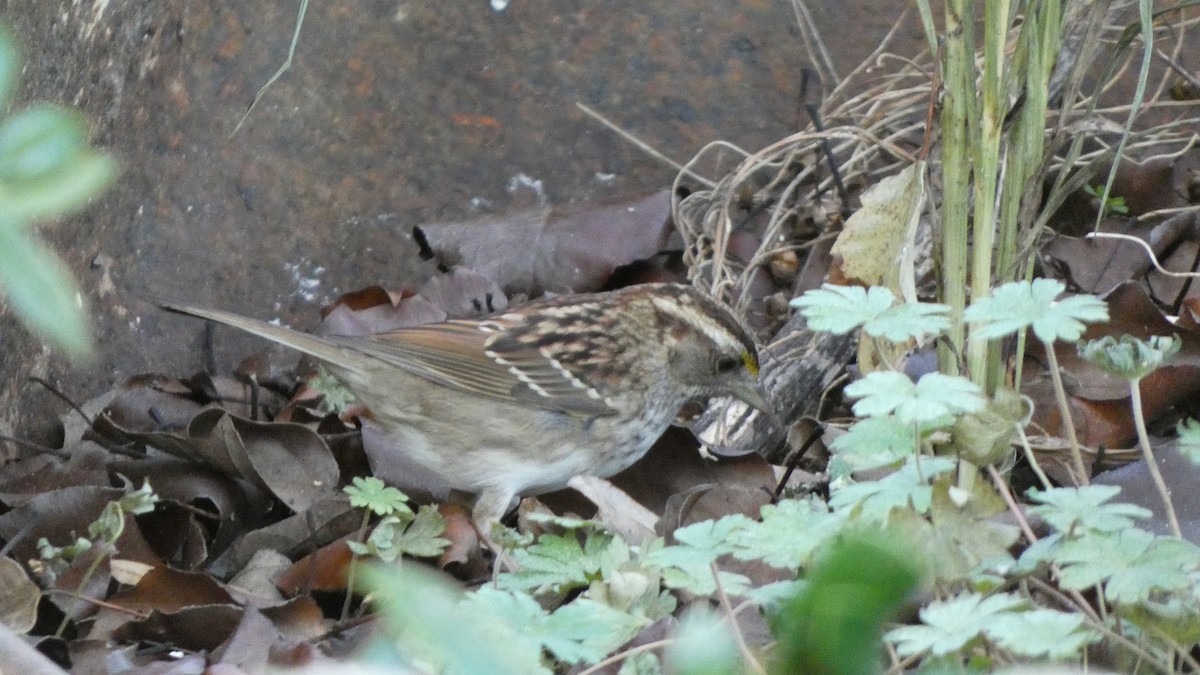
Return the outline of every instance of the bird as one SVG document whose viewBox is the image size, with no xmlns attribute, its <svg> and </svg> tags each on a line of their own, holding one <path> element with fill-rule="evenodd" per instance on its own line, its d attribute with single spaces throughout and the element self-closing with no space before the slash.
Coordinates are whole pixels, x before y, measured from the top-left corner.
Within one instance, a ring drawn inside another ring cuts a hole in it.
<svg viewBox="0 0 1200 675">
<path fill-rule="evenodd" d="M 655 283 L 598 293 L 565 295 L 537 300 L 482 319 L 441 321 L 367 336 L 316 336 L 221 310 L 170 302 L 157 303 L 165 310 L 227 325 L 316 357 L 364 406 L 392 445 L 457 490 L 477 495 L 471 516 L 480 530 L 500 521 L 516 498 L 561 489 L 576 475 L 613 476 L 640 459 L 690 402 L 722 397 L 736 398 L 769 416 L 770 406 L 758 378 L 760 356 L 747 328 L 725 306 L 690 285 Z"/>
</svg>

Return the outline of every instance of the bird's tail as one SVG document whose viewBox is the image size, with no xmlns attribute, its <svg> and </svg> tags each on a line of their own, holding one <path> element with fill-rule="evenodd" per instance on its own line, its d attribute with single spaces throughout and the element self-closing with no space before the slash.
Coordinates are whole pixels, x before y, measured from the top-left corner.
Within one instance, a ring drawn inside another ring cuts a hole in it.
<svg viewBox="0 0 1200 675">
<path fill-rule="evenodd" d="M 196 317 L 231 326 L 252 334 L 311 355 L 335 367 L 348 370 L 358 370 L 362 358 L 356 360 L 351 352 L 329 340 L 320 336 L 304 333 L 226 311 L 170 302 L 158 302 L 158 306 L 167 311 Z"/>
</svg>

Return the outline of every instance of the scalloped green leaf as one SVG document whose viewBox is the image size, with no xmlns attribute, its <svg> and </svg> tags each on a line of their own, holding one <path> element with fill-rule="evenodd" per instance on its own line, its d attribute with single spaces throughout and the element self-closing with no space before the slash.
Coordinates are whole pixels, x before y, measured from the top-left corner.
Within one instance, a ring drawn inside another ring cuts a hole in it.
<svg viewBox="0 0 1200 675">
<path fill-rule="evenodd" d="M 905 374 L 889 371 L 875 371 L 846 387 L 845 391 L 848 396 L 859 399 L 853 406 L 854 413 L 862 418 L 894 414 L 899 421 L 906 424 L 928 424 L 954 414 L 976 412 L 986 407 L 986 401 L 979 386 L 963 377 L 946 375 L 939 373 L 927 373 L 914 384 Z"/>
<path fill-rule="evenodd" d="M 1082 335 L 1086 323 L 1108 321 L 1107 304 L 1098 298 L 1088 295 L 1076 295 L 1058 299 L 1065 289 L 1065 285 L 1057 280 L 1040 278 L 1029 282 L 1011 282 L 993 289 L 992 294 L 975 302 L 964 311 L 963 319 L 973 324 L 971 336 L 981 339 L 995 339 L 1009 335 L 1023 328 L 1031 327 L 1036 337 L 1043 342 L 1052 342 L 1056 340 L 1075 341 Z"/>
</svg>

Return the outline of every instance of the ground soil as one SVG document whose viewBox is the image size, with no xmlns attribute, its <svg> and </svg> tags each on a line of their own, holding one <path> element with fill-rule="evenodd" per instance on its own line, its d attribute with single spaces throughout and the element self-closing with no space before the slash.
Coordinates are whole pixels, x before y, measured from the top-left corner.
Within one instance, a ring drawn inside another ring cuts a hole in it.
<svg viewBox="0 0 1200 675">
<path fill-rule="evenodd" d="M 587 104 L 678 161 L 685 161 L 710 140 L 725 139 L 753 151 L 806 123 L 798 104 L 802 68 L 808 65 L 790 2 L 541 2 L 517 0 L 498 12 L 485 0 L 322 1 L 310 4 L 292 68 L 272 87 L 239 130 L 234 129 L 257 90 L 286 58 L 298 6 L 294 0 L 255 2 L 0 0 L 0 16 L 15 28 L 27 58 L 20 98 L 78 106 L 92 123 L 93 141 L 121 158 L 124 170 L 115 187 L 81 216 L 42 230 L 45 238 L 70 263 L 92 314 L 99 348 L 94 362 L 76 365 L 36 341 L 0 306 L 0 433 L 53 441 L 54 420 L 67 407 L 27 379 L 42 376 L 75 400 L 86 400 L 138 372 L 185 374 L 202 368 L 201 325 L 154 310 L 147 298 L 172 298 L 219 306 L 304 327 L 316 324 L 318 307 L 344 291 L 375 283 L 394 288 L 427 276 L 433 269 L 416 258 L 408 229 L 421 222 L 467 219 L 542 202 L 562 204 L 614 198 L 666 188 L 676 173 L 581 113 L 575 103 Z M 809 4 L 843 74 L 867 56 L 901 13 L 900 4 L 823 0 Z M 224 332 L 216 345 L 217 369 L 226 372 L 256 343 Z M 910 45 L 921 39 L 915 22 L 899 37 Z"/>
</svg>

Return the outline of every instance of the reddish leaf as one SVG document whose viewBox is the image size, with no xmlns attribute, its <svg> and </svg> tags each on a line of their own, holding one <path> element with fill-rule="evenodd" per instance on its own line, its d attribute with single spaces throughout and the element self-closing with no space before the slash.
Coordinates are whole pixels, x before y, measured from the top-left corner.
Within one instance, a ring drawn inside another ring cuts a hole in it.
<svg viewBox="0 0 1200 675">
<path fill-rule="evenodd" d="M 346 589 L 347 572 L 352 556 L 345 540 L 339 540 L 328 544 L 300 559 L 276 579 L 276 585 L 284 594 L 289 596 L 316 591 L 338 591 Z"/>
<path fill-rule="evenodd" d="M 161 566 L 157 566 L 144 575 L 136 586 L 119 591 L 109 598 L 109 604 L 137 613 L 156 611 L 171 613 L 189 607 L 205 605 L 233 605 L 235 599 L 207 573 L 184 572 Z"/>
<path fill-rule="evenodd" d="M 460 504 L 452 503 L 439 504 L 438 509 L 444 520 L 446 529 L 441 536 L 451 542 L 443 552 L 438 561 L 438 567 L 444 569 L 451 567 L 464 578 L 471 578 L 475 575 L 488 571 L 487 564 L 483 556 L 479 535 L 472 520 L 469 509 Z"/>
<path fill-rule="evenodd" d="M 302 595 L 280 605 L 262 609 L 263 614 L 269 618 L 284 636 L 301 640 L 311 640 L 326 634 L 327 630 L 324 616 L 321 609 L 310 595 Z"/>
<path fill-rule="evenodd" d="M 1182 340 L 1182 348 L 1158 370 L 1144 378 L 1140 384 L 1145 417 L 1152 421 L 1172 407 L 1191 400 L 1200 392 L 1200 334 L 1168 321 L 1139 285 L 1127 282 L 1114 289 L 1106 298 L 1112 320 L 1107 323 L 1089 326 L 1082 339 L 1091 340 L 1109 335 L 1117 337 L 1127 334 L 1143 339 L 1156 335 L 1176 335 Z M 1080 358 L 1074 344 L 1056 344 L 1055 349 L 1073 404 L 1072 414 L 1081 443 L 1092 447 L 1125 448 L 1133 441 L 1135 434 L 1129 399 L 1129 383 L 1104 372 Z M 1025 390 L 1036 402 L 1033 425 L 1051 435 L 1062 434 L 1062 423 L 1059 411 L 1048 389 L 1050 385 L 1041 360 L 1027 360 Z M 1034 340 L 1029 352 L 1035 359 L 1044 358 Z"/>
</svg>

